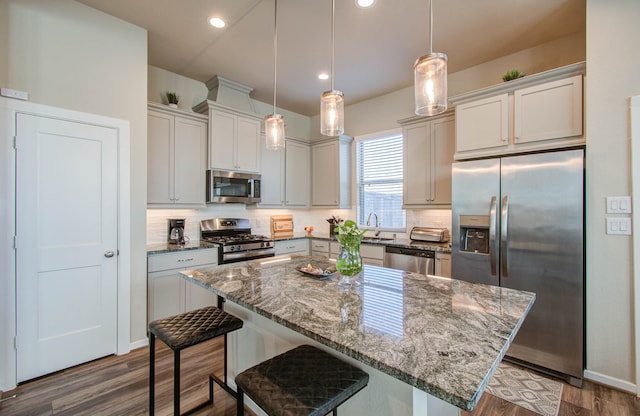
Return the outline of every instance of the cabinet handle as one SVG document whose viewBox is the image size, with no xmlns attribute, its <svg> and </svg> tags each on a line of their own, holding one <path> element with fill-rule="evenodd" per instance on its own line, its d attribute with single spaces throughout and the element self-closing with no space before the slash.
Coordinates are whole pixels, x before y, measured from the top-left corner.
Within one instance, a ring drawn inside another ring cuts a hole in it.
<svg viewBox="0 0 640 416">
<path fill-rule="evenodd" d="M 186 259 L 178 259 L 178 262 L 187 262 L 192 261 L 195 259 L 193 258 L 188 258 Z"/>
</svg>

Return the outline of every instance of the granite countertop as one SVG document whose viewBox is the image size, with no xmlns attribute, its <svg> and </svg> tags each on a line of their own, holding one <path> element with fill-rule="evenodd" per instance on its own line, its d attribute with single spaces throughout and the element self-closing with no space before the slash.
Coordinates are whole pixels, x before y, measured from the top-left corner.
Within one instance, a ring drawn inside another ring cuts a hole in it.
<svg viewBox="0 0 640 416">
<path fill-rule="evenodd" d="M 151 244 L 146 247 L 148 255 L 190 250 L 217 248 L 218 246 L 217 244 L 205 242 L 198 240 L 190 241 L 183 245 L 172 244 L 167 242 L 165 243 Z"/>
<path fill-rule="evenodd" d="M 358 284 L 345 287 L 338 285 L 339 277 L 337 273 L 324 281 L 306 276 L 294 269 L 311 263 L 322 268 L 326 258 L 290 255 L 258 260 L 238 265 L 231 264 L 182 272 L 185 278 L 227 299 L 396 378 L 462 409 L 473 410 L 534 301 L 535 294 L 520 291 L 366 265 L 356 280 Z"/>
<path fill-rule="evenodd" d="M 362 244 L 389 246 L 405 248 L 414 248 L 445 253 L 451 253 L 451 242 L 444 243 L 426 242 L 415 241 L 408 239 L 383 237 L 379 239 L 369 236 L 365 236 L 362 241 Z M 294 233 L 293 236 L 287 237 L 279 237 L 275 238 L 275 241 L 279 241 L 306 238 L 331 241 L 337 241 L 336 238 L 328 234 L 318 233 Z"/>
</svg>

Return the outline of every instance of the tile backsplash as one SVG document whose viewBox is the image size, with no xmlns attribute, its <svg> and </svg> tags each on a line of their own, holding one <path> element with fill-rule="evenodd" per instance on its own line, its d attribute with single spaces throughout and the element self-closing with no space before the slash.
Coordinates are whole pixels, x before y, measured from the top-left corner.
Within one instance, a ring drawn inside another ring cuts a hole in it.
<svg viewBox="0 0 640 416">
<path fill-rule="evenodd" d="M 147 244 L 157 244 L 166 242 L 168 237 L 168 223 L 170 218 L 185 218 L 185 236 L 197 241 L 200 237 L 199 224 L 201 220 L 220 217 L 249 218 L 253 234 L 270 234 L 270 215 L 292 215 L 294 223 L 294 232 L 299 233 L 304 232 L 304 227 L 312 225 L 318 234 L 329 234 L 329 225 L 325 220 L 332 216 L 344 218 L 356 218 L 355 209 L 316 209 L 300 210 L 278 209 L 263 209 L 249 208 L 242 204 L 222 204 L 218 205 L 211 205 L 204 209 L 147 209 Z M 406 210 L 407 233 L 396 233 L 398 238 L 408 238 L 408 233 L 413 226 L 445 227 L 451 229 L 451 210 L 443 209 L 436 209 L 432 210 Z"/>
</svg>

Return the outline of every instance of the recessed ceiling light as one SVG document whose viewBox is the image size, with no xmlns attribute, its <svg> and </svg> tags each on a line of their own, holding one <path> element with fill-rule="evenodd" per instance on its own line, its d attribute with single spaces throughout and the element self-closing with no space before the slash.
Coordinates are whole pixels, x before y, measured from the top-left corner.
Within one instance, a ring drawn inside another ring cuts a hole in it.
<svg viewBox="0 0 640 416">
<path fill-rule="evenodd" d="M 226 24 L 224 20 L 218 17 L 210 17 L 209 20 L 208 19 L 210 25 L 217 28 L 221 28 L 225 27 Z"/>
<path fill-rule="evenodd" d="M 326 73 L 321 73 L 318 75 L 318 79 L 323 80 L 325 80 L 329 79 L 329 75 Z"/>
<path fill-rule="evenodd" d="M 375 2 L 375 0 L 355 0 L 356 6 L 362 8 L 368 8 L 372 6 Z"/>
</svg>

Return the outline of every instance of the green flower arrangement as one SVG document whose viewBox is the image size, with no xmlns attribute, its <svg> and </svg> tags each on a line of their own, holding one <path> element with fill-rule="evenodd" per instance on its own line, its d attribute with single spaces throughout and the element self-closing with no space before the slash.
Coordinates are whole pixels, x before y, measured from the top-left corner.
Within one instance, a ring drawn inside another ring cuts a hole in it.
<svg viewBox="0 0 640 416">
<path fill-rule="evenodd" d="M 336 237 L 341 246 L 346 248 L 349 247 L 359 247 L 362 237 L 367 230 L 360 230 L 357 225 L 353 220 L 347 220 L 342 223 L 337 223 L 334 229 L 336 233 Z"/>
</svg>

